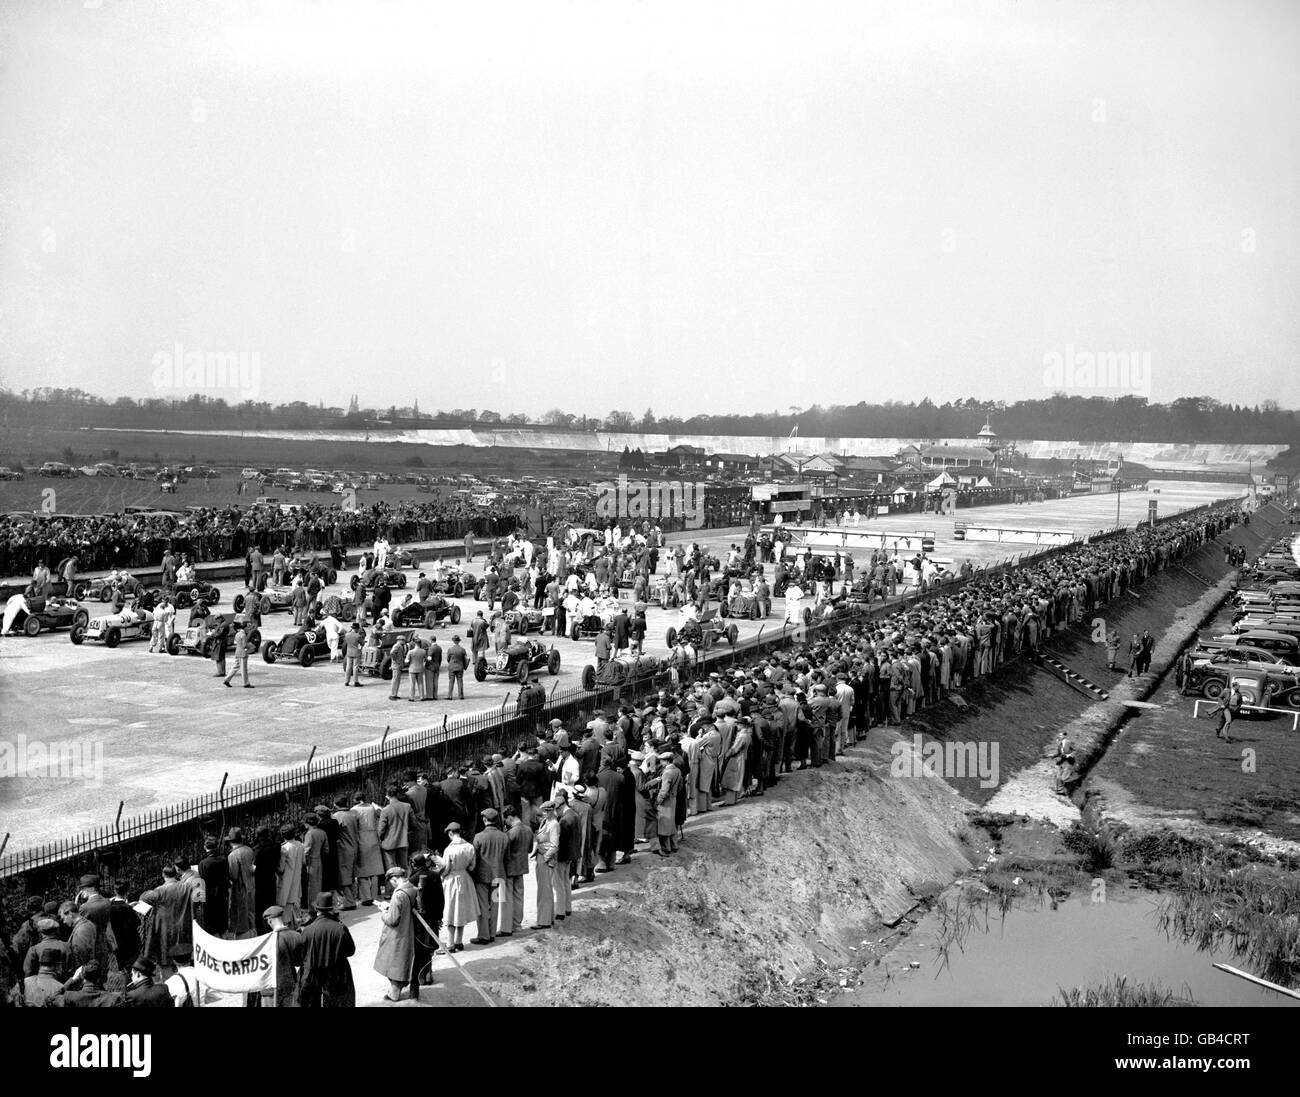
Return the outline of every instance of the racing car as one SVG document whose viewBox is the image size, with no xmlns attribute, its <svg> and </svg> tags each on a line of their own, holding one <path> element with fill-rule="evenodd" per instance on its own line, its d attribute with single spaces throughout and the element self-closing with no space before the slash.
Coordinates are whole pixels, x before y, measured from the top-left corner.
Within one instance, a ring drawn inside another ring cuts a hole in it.
<svg viewBox="0 0 1300 1097">
<path fill-rule="evenodd" d="M 461 621 L 461 608 L 440 595 L 434 594 L 420 602 L 414 600 L 394 608 L 391 615 L 394 625 L 398 627 L 409 626 L 432 629 L 448 617 L 453 626 Z"/>
<path fill-rule="evenodd" d="M 72 595 L 76 601 L 98 600 L 106 603 L 112 601 L 118 589 L 126 579 L 132 578 L 126 573 L 111 573 L 105 577 L 77 581 L 74 585 Z"/>
<path fill-rule="evenodd" d="M 419 571 L 420 564 L 412 550 L 392 546 L 389 550 L 387 560 L 390 568 L 409 568 Z"/>
<path fill-rule="evenodd" d="M 47 597 L 39 609 L 32 610 L 25 594 L 18 594 L 9 598 L 4 609 L 2 633 L 21 633 L 29 637 L 35 637 L 42 631 L 75 626 L 78 622 L 84 626 L 89 621 L 89 612 L 74 601 L 55 597 Z"/>
<path fill-rule="evenodd" d="M 399 638 L 408 643 L 414 635 L 414 629 L 406 628 L 385 631 L 378 639 L 378 646 L 363 646 L 359 671 L 370 676 L 390 680 L 393 675 L 391 650 Z"/>
<path fill-rule="evenodd" d="M 201 601 L 210 606 L 218 604 L 222 598 L 218 588 L 213 584 L 196 579 L 186 583 L 177 583 L 172 594 L 172 601 L 177 609 L 186 609 Z M 162 587 L 153 587 L 150 591 L 156 605 L 165 592 Z"/>
<path fill-rule="evenodd" d="M 432 578 L 432 592 L 447 596 L 462 597 L 468 591 L 477 598 L 483 579 L 474 576 L 465 568 L 457 564 L 446 568 L 442 579 Z"/>
<path fill-rule="evenodd" d="M 737 641 L 739 630 L 735 623 L 725 624 L 715 615 L 714 611 L 708 610 L 699 619 L 689 619 L 678 628 L 671 626 L 667 629 L 666 642 L 669 648 L 675 647 L 679 639 L 683 642 L 704 650 L 709 649 L 718 638 L 725 638 L 728 644 L 734 646 Z"/>
<path fill-rule="evenodd" d="M 667 666 L 667 661 L 656 656 L 630 654 L 607 660 L 603 668 L 590 665 L 583 668 L 581 679 L 582 687 L 590 692 L 599 686 L 615 686 L 627 684 L 656 675 Z"/>
<path fill-rule="evenodd" d="M 149 640 L 152 634 L 153 613 L 149 611 L 135 611 L 127 609 L 120 612 L 91 618 L 86 622 L 76 622 L 71 626 L 70 639 L 74 645 L 79 645 L 88 640 L 102 641 L 106 647 L 114 648 L 126 640 Z"/>
<path fill-rule="evenodd" d="M 257 600 L 256 604 L 259 612 L 262 616 L 280 610 L 291 610 L 292 588 L 268 585 L 256 596 Z M 246 608 L 252 604 L 250 595 L 242 593 L 236 595 L 232 601 L 232 607 L 237 614 L 244 612 Z"/>
<path fill-rule="evenodd" d="M 261 656 L 266 664 L 273 664 L 280 660 L 295 661 L 302 667 L 309 667 L 319 658 L 328 659 L 330 654 L 327 638 L 327 631 L 323 623 L 317 623 L 310 627 L 302 626 L 287 634 L 279 641 L 267 640 L 260 646 Z"/>
<path fill-rule="evenodd" d="M 224 634 L 224 649 L 229 653 L 235 646 L 234 634 L 238 625 L 248 626 L 250 618 L 246 613 L 210 615 L 206 620 L 206 629 L 194 624 L 172 634 L 167 643 L 167 652 L 172 655 L 188 654 L 201 656 L 209 659 L 213 656 L 218 634 Z M 248 632 L 247 642 L 250 649 L 256 649 L 261 643 L 260 629 L 253 628 Z"/>
<path fill-rule="evenodd" d="M 350 622 L 356 619 L 357 607 L 354 601 L 341 599 L 337 594 L 330 594 L 318 599 L 310 609 L 311 615 L 315 620 L 321 620 L 331 615 L 342 622 Z"/>
<path fill-rule="evenodd" d="M 480 654 L 474 665 L 474 678 L 481 683 L 490 676 L 510 678 L 522 683 L 526 683 L 532 673 L 544 668 L 552 675 L 558 674 L 560 667 L 560 654 L 553 646 L 548 649 L 541 641 L 518 640 L 510 644 L 491 660 L 484 654 Z"/>
<path fill-rule="evenodd" d="M 288 563 L 290 574 L 300 574 L 305 582 L 313 575 L 317 575 L 325 586 L 334 585 L 337 581 L 337 571 L 328 558 L 322 558 L 312 554 L 294 555 Z"/>
<path fill-rule="evenodd" d="M 526 608 L 517 608 L 504 612 L 504 617 L 512 634 L 521 635 L 526 635 L 531 631 L 542 631 L 545 619 L 541 610 Z"/>
<path fill-rule="evenodd" d="M 757 620 L 762 616 L 762 610 L 757 597 L 752 589 L 740 591 L 736 596 L 729 599 L 724 598 L 721 602 L 718 615 L 724 618 L 729 616 Z"/>
<path fill-rule="evenodd" d="M 405 573 L 396 568 L 390 566 L 382 569 L 376 568 L 370 568 L 359 574 L 354 574 L 350 581 L 350 589 L 355 592 L 359 585 L 368 590 L 374 589 L 381 576 L 388 587 L 404 588 L 407 584 L 407 577 Z"/>
</svg>

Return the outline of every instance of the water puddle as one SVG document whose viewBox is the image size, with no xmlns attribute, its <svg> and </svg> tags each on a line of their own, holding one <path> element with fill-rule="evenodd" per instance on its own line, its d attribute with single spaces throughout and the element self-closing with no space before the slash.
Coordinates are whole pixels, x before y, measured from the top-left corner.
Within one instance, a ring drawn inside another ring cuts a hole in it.
<svg viewBox="0 0 1300 1097">
<path fill-rule="evenodd" d="M 1001 915 L 995 906 L 975 913 L 960 944 L 952 944 L 943 957 L 944 919 L 937 909 L 928 912 L 901 943 L 862 974 L 864 984 L 832 999 L 837 1006 L 1046 1006 L 1062 988 L 1095 986 L 1121 975 L 1131 984 L 1158 981 L 1181 998 L 1188 992 L 1197 1005 L 1242 1006 L 1300 1006 L 1300 1002 L 1261 988 L 1211 967 L 1214 960 L 1248 971 L 1249 965 L 1225 948 L 1213 954 L 1168 938 L 1158 927 L 1159 894 L 1142 892 L 1128 893 L 1094 904 L 1086 891 L 1053 905 L 1045 897 L 1041 906 L 1031 899 Z"/>
</svg>

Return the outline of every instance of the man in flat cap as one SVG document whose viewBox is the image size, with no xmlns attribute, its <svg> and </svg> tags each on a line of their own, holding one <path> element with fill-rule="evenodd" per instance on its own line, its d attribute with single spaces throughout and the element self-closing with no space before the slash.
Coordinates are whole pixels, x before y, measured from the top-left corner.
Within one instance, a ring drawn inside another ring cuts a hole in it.
<svg viewBox="0 0 1300 1097">
<path fill-rule="evenodd" d="M 386 876 L 390 894 L 389 902 L 381 906 L 383 924 L 374 962 L 374 970 L 388 979 L 390 988 L 384 999 L 394 1002 L 401 1001 L 403 987 L 410 985 L 412 998 L 419 997 L 419 983 L 414 969 L 415 949 L 415 928 L 414 913 L 417 899 L 416 890 L 407 877 L 406 867 L 394 865 L 387 870 Z"/>
<path fill-rule="evenodd" d="M 26 975 L 23 982 L 24 1003 L 28 1006 L 40 1007 L 44 1006 L 63 991 L 63 966 L 66 960 L 66 946 L 56 939 L 48 938 L 29 947 L 29 953 L 37 965 L 35 973 Z M 57 933 L 57 924 L 49 920 L 42 920 L 48 922 L 53 933 Z"/>
<path fill-rule="evenodd" d="M 274 1006 L 278 1008 L 297 1007 L 298 1003 L 298 990 L 299 970 L 303 963 L 306 947 L 306 940 L 303 933 L 289 926 L 287 922 L 285 909 L 277 904 L 262 911 L 261 919 L 276 936 L 276 986 L 272 1002 L 272 992 L 250 993 L 248 997 L 248 1006 Z"/>
<path fill-rule="evenodd" d="M 509 848 L 509 840 L 500 827 L 500 814 L 495 808 L 488 808 L 481 812 L 483 827 L 474 836 L 472 844 L 476 855 L 473 874 L 478 904 L 477 932 L 471 944 L 488 944 L 496 938 L 497 907 L 504 899 L 501 889 L 505 887 L 505 861 Z"/>
</svg>

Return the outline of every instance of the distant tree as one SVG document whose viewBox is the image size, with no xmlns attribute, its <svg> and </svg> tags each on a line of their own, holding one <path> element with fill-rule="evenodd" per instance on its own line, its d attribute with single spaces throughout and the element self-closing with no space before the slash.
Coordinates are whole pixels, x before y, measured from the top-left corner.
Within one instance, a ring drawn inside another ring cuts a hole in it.
<svg viewBox="0 0 1300 1097">
<path fill-rule="evenodd" d="M 543 414 L 541 418 L 541 422 L 546 425 L 551 425 L 561 427 L 571 427 L 577 417 L 571 413 L 569 413 L 558 408 L 552 408 Z"/>
<path fill-rule="evenodd" d="M 525 425 L 529 423 L 529 418 L 526 413 L 518 412 L 514 412 L 506 416 L 505 422 L 515 425 Z"/>
<path fill-rule="evenodd" d="M 625 411 L 614 410 L 610 412 L 605 419 L 605 426 L 607 430 L 616 431 L 628 431 L 634 429 L 636 421 L 631 414 Z"/>
<path fill-rule="evenodd" d="M 502 417 L 499 412 L 488 410 L 484 410 L 479 414 L 478 421 L 485 423 L 501 423 Z"/>
</svg>

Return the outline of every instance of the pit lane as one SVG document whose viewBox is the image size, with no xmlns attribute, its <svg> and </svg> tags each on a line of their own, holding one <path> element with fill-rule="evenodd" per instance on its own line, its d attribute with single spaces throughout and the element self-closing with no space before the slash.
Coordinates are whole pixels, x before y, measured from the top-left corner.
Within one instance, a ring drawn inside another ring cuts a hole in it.
<svg viewBox="0 0 1300 1097">
<path fill-rule="evenodd" d="M 11 853 L 92 827 L 111 824 L 122 800 L 125 818 L 219 789 L 224 773 L 232 784 L 305 762 L 313 746 L 322 754 L 377 741 L 390 725 L 393 734 L 441 724 L 446 716 L 498 708 L 519 686 L 498 678 L 479 683 L 467 672 L 464 701 L 389 701 L 389 683 L 367 678 L 363 689 L 343 689 L 341 664 L 265 664 L 258 655 L 249 662 L 254 689 L 224 688 L 214 676 L 214 664 L 195 656 L 150 655 L 147 641 L 126 642 L 114 650 L 93 642 L 74 647 L 63 630 L 34 638 L 6 637 L 0 643 L 0 712 L 4 712 L 5 740 L 48 743 L 78 739 L 103 747 L 102 782 L 74 777 L 0 777 L 0 807 Z M 1115 496 L 1083 496 L 1032 505 L 1013 505 L 960 512 L 959 519 L 1090 531 L 1114 525 Z M 906 514 L 878 518 L 867 527 L 905 534 L 923 528 L 937 531 L 936 555 L 986 564 L 1033 549 L 1029 546 L 954 541 L 952 518 Z M 1241 493 L 1240 485 L 1156 482 L 1162 516 Z M 579 687 L 582 668 L 594 661 L 592 640 L 544 639 L 562 654 L 559 676 L 539 675 L 547 690 Z M 649 606 L 646 652 L 664 656 L 666 627 L 679 623 L 678 612 Z M 698 542 L 721 556 L 746 530 L 698 531 L 669 541 Z M 468 597 L 452 600 L 461 606 L 462 623 L 432 629 L 445 648 L 453 633 L 465 637 L 476 610 L 487 606 Z M 780 625 L 784 604 L 778 598 L 768 621 L 737 620 L 741 640 Z M 1145 518 L 1148 495 L 1136 491 L 1121 498 L 1121 521 L 1131 523 Z M 263 617 L 263 638 L 278 639 L 293 629 L 291 613 L 281 611 Z M 223 580 L 217 612 L 228 612 L 243 583 Z M 330 590 L 347 594 L 348 573 Z M 90 602 L 92 613 L 107 608 Z"/>
</svg>

